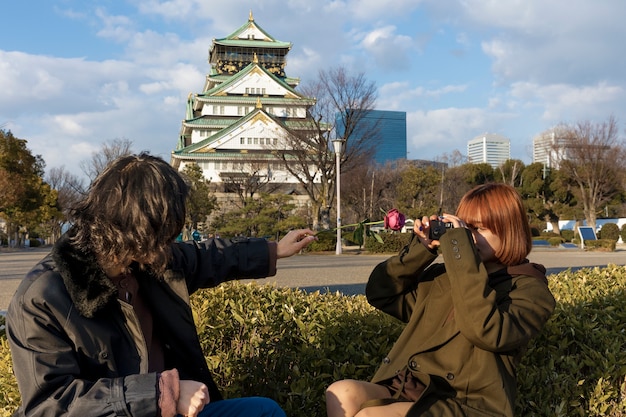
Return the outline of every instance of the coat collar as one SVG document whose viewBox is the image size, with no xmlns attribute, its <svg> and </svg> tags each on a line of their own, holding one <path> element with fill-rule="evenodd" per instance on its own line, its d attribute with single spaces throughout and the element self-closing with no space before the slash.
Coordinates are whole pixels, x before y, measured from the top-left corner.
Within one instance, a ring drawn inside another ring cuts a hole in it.
<svg viewBox="0 0 626 417">
<path fill-rule="evenodd" d="M 71 231 L 61 237 L 54 246 L 51 252 L 52 257 L 64 282 L 71 299 L 81 315 L 91 318 L 108 305 L 116 301 L 118 291 L 115 285 L 98 265 L 95 256 L 91 253 L 80 251 L 71 243 Z"/>
</svg>

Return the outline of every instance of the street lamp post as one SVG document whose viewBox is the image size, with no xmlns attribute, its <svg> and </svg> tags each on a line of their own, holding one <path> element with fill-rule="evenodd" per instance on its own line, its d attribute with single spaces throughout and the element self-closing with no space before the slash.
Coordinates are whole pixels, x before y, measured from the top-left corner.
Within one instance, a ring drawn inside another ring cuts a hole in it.
<svg viewBox="0 0 626 417">
<path fill-rule="evenodd" d="M 341 156 L 344 140 L 338 138 L 333 140 L 332 141 L 336 158 L 336 187 L 337 205 L 336 209 L 337 213 L 337 231 L 336 254 L 338 255 L 342 254 L 341 233 L 341 216 L 340 212 L 341 208 L 340 197 L 340 162 Z"/>
</svg>

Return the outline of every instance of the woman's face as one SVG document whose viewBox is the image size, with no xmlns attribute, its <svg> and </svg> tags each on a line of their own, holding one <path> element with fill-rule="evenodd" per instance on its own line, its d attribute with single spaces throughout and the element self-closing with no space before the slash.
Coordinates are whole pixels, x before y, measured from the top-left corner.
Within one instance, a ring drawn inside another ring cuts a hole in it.
<svg viewBox="0 0 626 417">
<path fill-rule="evenodd" d="M 467 225 L 472 232 L 478 253 L 483 263 L 499 263 L 499 262 L 495 255 L 499 250 L 501 246 L 501 241 L 499 237 L 493 233 L 490 229 L 483 227 L 481 223 L 476 223 L 478 224 Z"/>
</svg>

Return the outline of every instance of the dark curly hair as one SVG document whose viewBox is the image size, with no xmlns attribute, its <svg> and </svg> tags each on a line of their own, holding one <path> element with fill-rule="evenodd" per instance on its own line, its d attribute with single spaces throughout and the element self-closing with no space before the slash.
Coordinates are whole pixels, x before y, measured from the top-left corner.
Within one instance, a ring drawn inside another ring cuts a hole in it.
<svg viewBox="0 0 626 417">
<path fill-rule="evenodd" d="M 171 255 L 170 245 L 183 229 L 186 215 L 185 202 L 188 192 L 188 186 L 178 172 L 161 158 L 145 153 L 120 157 L 111 163 L 92 183 L 86 196 L 71 212 L 71 220 L 73 224 L 73 241 L 82 251 L 94 253 L 101 267 L 113 265 L 125 267 L 136 261 L 143 270 L 147 268 L 159 274 L 164 271 Z"/>
</svg>

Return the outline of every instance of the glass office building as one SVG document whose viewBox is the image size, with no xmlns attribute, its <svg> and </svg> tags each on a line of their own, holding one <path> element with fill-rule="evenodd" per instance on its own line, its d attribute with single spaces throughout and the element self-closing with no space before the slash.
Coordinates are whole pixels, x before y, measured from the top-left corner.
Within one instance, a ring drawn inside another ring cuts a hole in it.
<svg viewBox="0 0 626 417">
<path fill-rule="evenodd" d="M 365 112 L 354 135 L 358 135 L 360 131 L 369 133 L 376 142 L 375 151 L 373 158 L 376 163 L 381 164 L 407 158 L 407 143 L 406 112 L 396 111 L 374 110 L 370 110 Z M 342 123 L 341 114 L 336 114 L 336 130 L 337 137 L 342 137 L 345 130 Z"/>
</svg>

